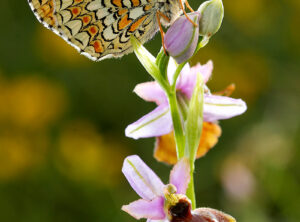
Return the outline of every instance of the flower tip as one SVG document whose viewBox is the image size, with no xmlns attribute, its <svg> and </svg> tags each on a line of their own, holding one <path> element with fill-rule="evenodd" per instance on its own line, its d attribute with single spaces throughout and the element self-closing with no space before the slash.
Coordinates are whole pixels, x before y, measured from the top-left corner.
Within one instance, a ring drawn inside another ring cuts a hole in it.
<svg viewBox="0 0 300 222">
<path fill-rule="evenodd" d="M 132 126 L 130 125 L 126 127 L 125 132 L 125 136 L 131 138 L 135 139 L 136 140 L 140 138 L 137 136 L 136 137 L 134 133 L 132 133 Z"/>
<path fill-rule="evenodd" d="M 205 64 L 212 69 L 213 69 L 213 62 L 214 61 L 210 60 Z"/>
<path fill-rule="evenodd" d="M 241 99 L 238 99 L 238 104 L 240 104 L 240 113 L 238 114 L 244 114 L 242 113 L 246 112 L 247 108 L 247 106 L 246 102 Z"/>
<path fill-rule="evenodd" d="M 128 213 L 129 209 L 128 211 L 128 205 L 124 205 L 121 207 L 121 211 L 122 209 L 123 211 Z"/>
<path fill-rule="evenodd" d="M 134 212 L 135 210 L 130 204 L 128 205 L 124 205 L 121 207 L 121 211 L 122 210 L 127 213 L 133 217 L 138 220 L 144 217 L 140 216 L 142 215 L 137 214 Z"/>
<path fill-rule="evenodd" d="M 196 72 L 196 73 L 200 73 L 203 81 L 206 84 L 208 82 L 211 77 L 213 69 L 213 63 L 210 59 L 206 64 L 202 65 L 199 63 L 190 69 L 197 71 Z"/>
<path fill-rule="evenodd" d="M 206 71 L 207 71 L 205 78 L 206 77 L 205 79 L 204 77 L 205 81 L 204 79 L 205 83 L 211 78 L 211 77 L 213 69 L 213 62 L 214 61 L 210 60 L 204 65 Z"/>
<path fill-rule="evenodd" d="M 127 160 L 132 160 L 137 159 L 141 160 L 139 156 L 137 155 L 129 155 L 131 156 L 127 156 L 124 160 L 124 162 L 129 161 Z"/>
<path fill-rule="evenodd" d="M 128 156 L 124 159 L 122 169 L 122 173 L 126 176 L 128 172 L 129 166 L 130 165 L 134 165 L 133 163 L 139 162 L 142 161 L 138 155 L 132 155 Z"/>
</svg>

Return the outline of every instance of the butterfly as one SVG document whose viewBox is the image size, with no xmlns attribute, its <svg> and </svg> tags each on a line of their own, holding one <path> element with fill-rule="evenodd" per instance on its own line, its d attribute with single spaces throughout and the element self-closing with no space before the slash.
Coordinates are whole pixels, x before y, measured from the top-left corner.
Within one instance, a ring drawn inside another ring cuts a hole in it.
<svg viewBox="0 0 300 222">
<path fill-rule="evenodd" d="M 112 57 L 120 57 L 133 51 L 129 36 L 133 36 L 143 44 L 152 38 L 162 25 L 167 26 L 171 24 L 181 15 L 184 10 L 183 4 L 186 0 L 28 0 L 29 5 L 37 18 L 43 25 L 50 29 L 55 33 L 59 35 L 82 54 L 93 60 L 98 61 Z"/>
</svg>

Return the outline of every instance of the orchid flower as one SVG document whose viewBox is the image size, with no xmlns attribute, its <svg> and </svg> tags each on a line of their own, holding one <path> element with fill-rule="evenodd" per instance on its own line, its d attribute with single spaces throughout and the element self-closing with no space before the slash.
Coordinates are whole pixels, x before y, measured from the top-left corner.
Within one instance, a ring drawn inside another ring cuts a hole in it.
<svg viewBox="0 0 300 222">
<path fill-rule="evenodd" d="M 164 185 L 158 176 L 137 156 L 133 155 L 126 158 L 123 165 L 122 171 L 132 187 L 142 199 L 133 202 L 128 205 L 124 205 L 121 209 L 137 219 L 146 218 L 148 222 L 162 221 L 165 222 L 171 221 L 194 222 L 206 222 L 210 221 L 221 222 L 235 222 L 235 219 L 226 214 L 216 210 L 208 208 L 199 208 L 192 211 L 190 200 L 185 195 L 190 180 L 189 169 L 189 164 L 187 159 L 180 160 L 174 167 L 170 174 L 170 184 Z"/>
<path fill-rule="evenodd" d="M 132 187 L 142 199 L 136 201 L 122 207 L 122 209 L 137 219 L 144 218 L 151 220 L 163 220 L 168 219 L 164 209 L 165 201 L 164 192 L 166 188 L 172 186 L 165 186 L 160 179 L 138 156 L 134 155 L 126 158 L 123 165 L 122 171 Z M 187 160 L 182 160 L 175 165 L 170 175 L 170 184 L 177 190 L 176 193 L 179 194 L 185 194 L 190 179 L 189 172 L 189 165 Z"/>
<path fill-rule="evenodd" d="M 151 137 L 156 137 L 170 133 L 173 129 L 172 120 L 168 100 L 163 89 L 162 89 L 158 83 L 153 81 L 139 84 L 135 87 L 134 92 L 143 99 L 150 102 L 154 102 L 158 105 L 155 109 L 127 127 L 125 131 L 126 136 L 136 139 Z M 235 99 L 225 96 L 212 95 L 206 85 L 205 88 L 203 114 L 203 122 L 215 122 L 222 119 L 227 119 L 241 114 L 245 112 L 247 108 L 245 102 L 240 99 Z M 205 85 L 210 78 L 213 70 L 213 63 L 210 61 L 204 65 L 197 64 L 197 65 L 191 68 L 187 63 L 182 70 L 176 84 L 176 90 L 178 101 L 183 119 L 185 120 L 186 111 L 190 100 L 194 90 L 198 73 L 201 73 Z M 171 57 L 170 59 L 167 72 L 169 82 L 173 84 L 173 75 L 177 67 L 176 63 Z"/>
</svg>

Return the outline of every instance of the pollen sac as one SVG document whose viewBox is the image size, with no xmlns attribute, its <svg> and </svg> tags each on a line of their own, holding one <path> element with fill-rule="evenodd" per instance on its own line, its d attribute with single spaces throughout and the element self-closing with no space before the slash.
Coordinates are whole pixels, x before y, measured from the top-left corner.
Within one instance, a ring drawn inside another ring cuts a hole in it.
<svg viewBox="0 0 300 222">
<path fill-rule="evenodd" d="M 182 63 L 186 61 L 191 58 L 194 53 L 197 46 L 198 41 L 199 37 L 199 29 L 184 16 L 181 16 L 172 24 L 166 33 L 164 38 L 165 48 L 169 54 L 171 56 L 175 59 L 178 64 Z M 200 13 L 196 12 L 187 14 L 194 23 L 198 25 L 200 17 Z"/>
<path fill-rule="evenodd" d="M 198 10 L 199 13 L 201 13 L 201 18 L 199 24 L 199 33 L 201 36 L 205 36 L 210 37 L 216 33 L 219 29 L 221 25 L 224 15 L 224 9 L 223 5 L 222 0 L 211 0 L 205 2 L 201 4 Z"/>
</svg>

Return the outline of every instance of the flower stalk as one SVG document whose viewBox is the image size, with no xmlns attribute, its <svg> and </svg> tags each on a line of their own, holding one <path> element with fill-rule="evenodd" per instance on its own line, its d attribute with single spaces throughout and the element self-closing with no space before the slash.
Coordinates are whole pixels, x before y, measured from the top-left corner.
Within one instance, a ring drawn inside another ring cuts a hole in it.
<svg viewBox="0 0 300 222">
<path fill-rule="evenodd" d="M 168 98 L 173 123 L 175 140 L 176 146 L 177 159 L 179 160 L 184 156 L 185 152 L 185 139 L 182 122 L 182 118 L 180 116 L 179 108 L 178 104 L 178 100 L 176 92 L 176 86 L 177 80 L 183 68 L 186 64 L 188 62 L 184 62 L 184 63 L 179 64 L 174 74 L 173 78 L 173 82 L 169 90 L 165 91 Z"/>
<path fill-rule="evenodd" d="M 169 136 L 173 132 L 172 143 L 164 143 L 173 147 L 173 159 L 176 160 L 174 150 L 176 149 L 177 162 L 172 171 L 170 178 L 170 184 L 163 188 L 163 184 L 145 165 L 137 156 L 128 157 L 124 164 L 123 171 L 131 185 L 143 199 L 125 206 L 121 208 L 136 218 L 146 218 L 150 220 L 163 220 L 173 221 L 172 207 L 180 202 L 185 204 L 194 212 L 193 216 L 201 217 L 209 212 L 211 221 L 236 221 L 231 217 L 216 210 L 196 208 L 196 200 L 194 184 L 194 177 L 195 161 L 199 154 L 204 155 L 216 142 L 212 142 L 203 149 L 199 149 L 203 141 L 201 137 L 203 126 L 209 124 L 218 127 L 217 122 L 222 119 L 227 119 L 243 113 L 247 108 L 245 103 L 240 99 L 235 99 L 222 95 L 212 95 L 206 84 L 212 73 L 213 65 L 211 61 L 204 65 L 198 64 L 193 67 L 189 67 L 189 59 L 208 43 L 210 38 L 219 30 L 224 14 L 222 0 L 210 0 L 203 3 L 196 12 L 189 14 L 199 26 L 195 27 L 184 16 L 180 17 L 171 25 L 164 38 L 165 45 L 168 55 L 161 49 L 156 58 L 149 52 L 132 35 L 131 40 L 134 51 L 140 62 L 155 81 L 138 84 L 133 91 L 146 101 L 157 103 L 157 108 L 128 126 L 125 131 L 126 136 L 136 139 L 150 137 L 160 138 L 165 135 Z M 156 180 L 156 184 L 146 180 L 152 177 Z M 220 131 L 216 136 L 215 141 L 217 141 Z M 145 195 L 150 192 L 151 198 Z M 150 190 L 149 185 L 155 185 Z M 208 132 L 203 130 L 203 135 Z M 156 210 L 152 211 L 153 206 Z"/>
<path fill-rule="evenodd" d="M 203 111 L 204 89 L 204 85 L 203 78 L 199 72 L 197 75 L 197 80 L 195 88 L 189 106 L 189 111 L 187 116 L 186 125 L 186 146 L 185 153 L 189 160 L 190 166 L 190 181 L 187 192 L 187 196 L 191 199 L 193 210 L 196 206 L 196 202 L 194 186 L 194 165 L 199 144 L 202 132 L 203 124 Z"/>
<path fill-rule="evenodd" d="M 194 169 L 191 169 L 190 167 L 190 182 L 187 189 L 186 193 L 187 197 L 191 200 L 192 209 L 195 209 L 196 207 L 196 198 L 194 184 Z"/>
<path fill-rule="evenodd" d="M 184 133 L 182 125 L 182 121 L 180 115 L 176 93 L 176 91 L 171 91 L 173 92 L 166 92 L 167 94 L 168 99 L 171 113 L 173 123 L 175 140 L 176 146 L 177 159 L 179 160 L 184 156 L 185 150 L 185 140 Z"/>
</svg>

